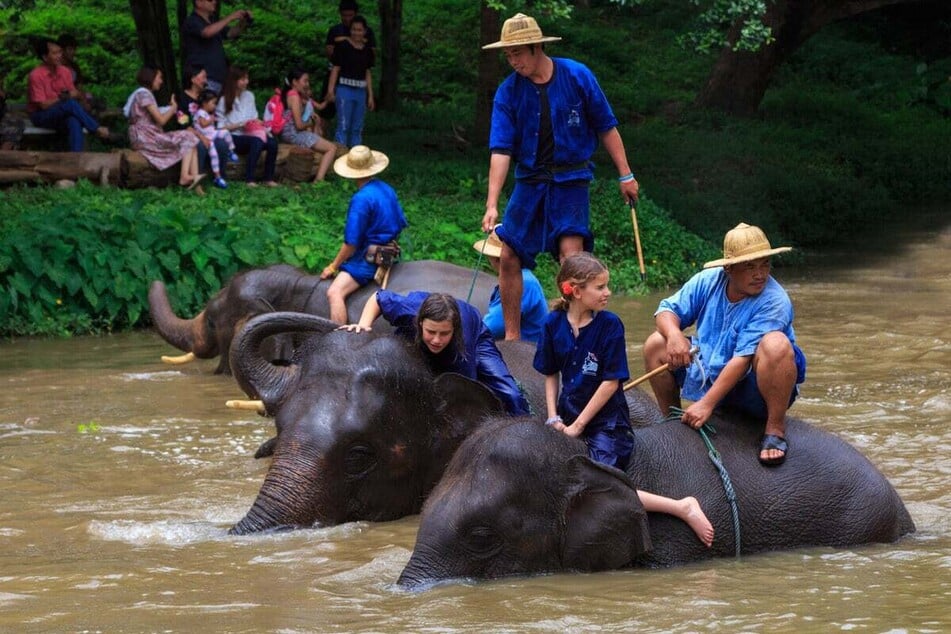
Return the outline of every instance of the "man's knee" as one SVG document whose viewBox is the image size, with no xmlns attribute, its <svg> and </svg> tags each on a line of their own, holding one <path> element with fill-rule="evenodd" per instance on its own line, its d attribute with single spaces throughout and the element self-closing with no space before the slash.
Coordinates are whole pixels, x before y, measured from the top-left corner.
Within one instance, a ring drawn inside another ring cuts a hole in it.
<svg viewBox="0 0 951 634">
<path fill-rule="evenodd" d="M 780 364 L 784 364 L 795 365 L 795 358 L 792 343 L 784 333 L 777 331 L 772 331 L 763 336 L 759 343 L 755 354 L 757 366 L 760 362 L 766 362 L 769 367 L 775 367 Z"/>
<path fill-rule="evenodd" d="M 666 349 L 666 339 L 659 332 L 655 331 L 649 335 L 645 341 L 642 352 L 645 363 L 653 366 L 647 369 L 652 369 L 662 364 L 662 357 Z"/>
</svg>

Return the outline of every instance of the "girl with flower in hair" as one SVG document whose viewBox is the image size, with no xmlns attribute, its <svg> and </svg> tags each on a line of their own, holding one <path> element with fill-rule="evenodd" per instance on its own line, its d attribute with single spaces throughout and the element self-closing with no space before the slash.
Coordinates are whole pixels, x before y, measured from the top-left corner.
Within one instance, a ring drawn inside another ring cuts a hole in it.
<svg viewBox="0 0 951 634">
<path fill-rule="evenodd" d="M 548 417 L 546 424 L 569 436 L 582 438 L 592 460 L 622 470 L 626 468 L 634 448 L 629 411 L 622 385 L 629 378 L 624 327 L 618 316 L 604 309 L 611 294 L 608 286 L 609 272 L 599 260 L 586 251 L 565 258 L 556 279 L 561 297 L 554 302 L 540 338 L 534 360 L 534 368 L 546 376 L 545 388 Z M 646 511 L 671 514 L 687 523 L 707 547 L 712 544 L 714 530 L 694 497 L 677 500 L 637 490 Z"/>
</svg>

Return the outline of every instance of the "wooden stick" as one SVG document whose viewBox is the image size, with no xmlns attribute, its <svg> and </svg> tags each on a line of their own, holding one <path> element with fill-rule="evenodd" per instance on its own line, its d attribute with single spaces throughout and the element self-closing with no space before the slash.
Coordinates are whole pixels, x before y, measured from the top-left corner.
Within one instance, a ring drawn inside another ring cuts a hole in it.
<svg viewBox="0 0 951 634">
<path fill-rule="evenodd" d="M 626 391 L 663 372 L 669 370 L 669 364 L 665 363 L 657 368 L 635 379 L 634 379 L 623 385 L 623 390 Z"/>
<path fill-rule="evenodd" d="M 636 213 L 635 204 L 633 200 L 629 200 L 633 228 L 634 232 L 636 251 L 639 263 L 640 274 L 642 281 L 646 281 L 646 271 L 643 256 L 642 248 L 639 233 L 638 223 Z"/>
<path fill-rule="evenodd" d="M 623 385 L 623 390 L 626 391 L 663 372 L 669 370 L 669 363 L 666 363 L 646 373 L 638 378 L 634 379 Z M 692 346 L 689 352 L 691 359 L 699 350 L 699 346 Z"/>
</svg>

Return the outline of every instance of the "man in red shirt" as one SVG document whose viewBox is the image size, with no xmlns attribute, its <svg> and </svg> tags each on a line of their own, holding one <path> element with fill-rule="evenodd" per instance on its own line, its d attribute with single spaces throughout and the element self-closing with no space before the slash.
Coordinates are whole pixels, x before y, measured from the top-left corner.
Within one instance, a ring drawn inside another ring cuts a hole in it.
<svg viewBox="0 0 951 634">
<path fill-rule="evenodd" d="M 109 138 L 109 130 L 102 126 L 88 114 L 78 100 L 80 94 L 73 84 L 71 71 L 62 64 L 62 48 L 54 41 L 45 38 L 38 44 L 37 53 L 43 63 L 32 70 L 28 77 L 28 109 L 31 121 L 35 126 L 54 129 L 67 136 L 69 151 L 76 152 L 84 151 L 83 128 L 104 139 Z"/>
</svg>

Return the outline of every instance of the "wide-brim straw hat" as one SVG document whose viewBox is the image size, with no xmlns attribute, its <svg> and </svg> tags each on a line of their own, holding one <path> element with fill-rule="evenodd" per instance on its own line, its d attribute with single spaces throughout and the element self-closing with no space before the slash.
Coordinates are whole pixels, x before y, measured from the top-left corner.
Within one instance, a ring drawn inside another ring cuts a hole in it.
<svg viewBox="0 0 951 634">
<path fill-rule="evenodd" d="M 518 46 L 541 43 L 559 41 L 563 38 L 551 36 L 544 36 L 535 19 L 522 13 L 518 13 L 504 22 L 501 31 L 500 41 L 482 46 L 483 50 Z"/>
<path fill-rule="evenodd" d="M 389 160 L 387 156 L 381 152 L 375 151 L 364 145 L 356 145 L 351 148 L 346 155 L 337 158 L 334 163 L 334 173 L 346 178 L 360 178 L 372 176 L 381 172 L 388 166 Z"/>
<path fill-rule="evenodd" d="M 792 247 L 782 247 L 772 248 L 764 232 L 758 227 L 741 222 L 725 234 L 723 248 L 723 258 L 707 262 L 703 265 L 704 269 L 735 264 L 771 256 L 777 254 L 791 251 Z"/>
<path fill-rule="evenodd" d="M 486 239 L 477 241 L 473 244 L 473 248 L 478 252 L 488 257 L 501 258 L 502 243 L 493 229 L 489 234 Z"/>
</svg>

